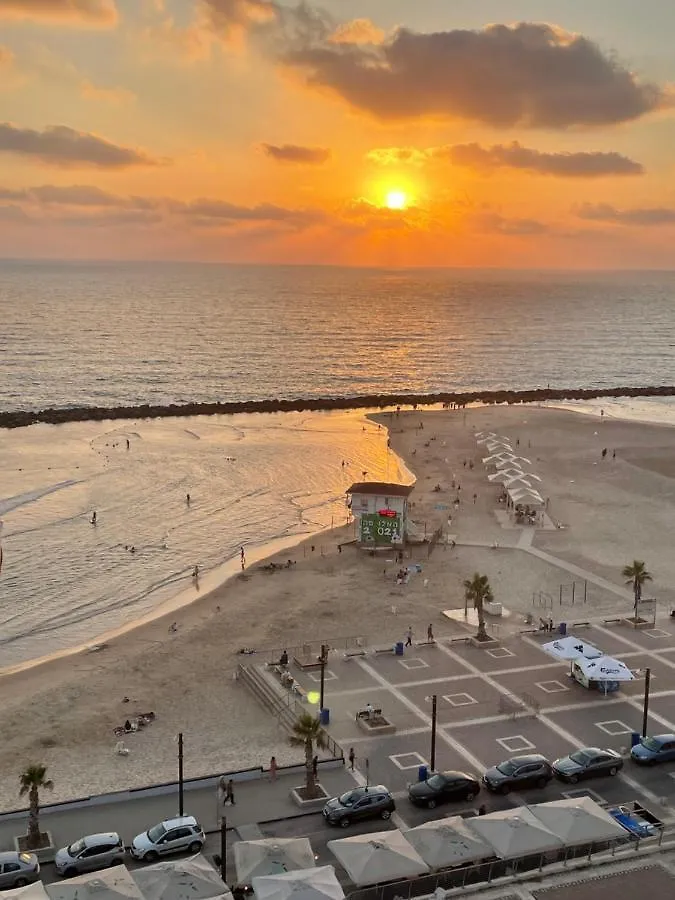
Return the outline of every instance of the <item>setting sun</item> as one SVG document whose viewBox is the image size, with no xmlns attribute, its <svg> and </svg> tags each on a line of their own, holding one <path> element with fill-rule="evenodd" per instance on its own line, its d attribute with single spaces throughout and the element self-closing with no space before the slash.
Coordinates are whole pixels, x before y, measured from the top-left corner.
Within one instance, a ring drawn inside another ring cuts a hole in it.
<svg viewBox="0 0 675 900">
<path fill-rule="evenodd" d="M 406 208 L 407 204 L 407 196 L 405 192 L 398 190 L 393 190 L 386 193 L 385 204 L 387 208 L 394 210 L 401 210 Z"/>
</svg>

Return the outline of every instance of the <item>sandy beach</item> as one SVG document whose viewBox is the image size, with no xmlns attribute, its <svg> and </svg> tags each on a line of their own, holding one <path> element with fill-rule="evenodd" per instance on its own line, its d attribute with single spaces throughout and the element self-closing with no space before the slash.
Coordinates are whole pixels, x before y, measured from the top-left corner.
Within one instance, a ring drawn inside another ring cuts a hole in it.
<svg viewBox="0 0 675 900">
<path fill-rule="evenodd" d="M 323 638 L 337 647 L 337 638 L 358 634 L 377 642 L 402 637 L 410 624 L 420 636 L 431 622 L 438 636 L 455 629 L 442 614 L 443 609 L 463 606 L 463 580 L 477 571 L 488 575 L 496 598 L 512 613 L 501 627 L 518 629 L 540 591 L 557 598 L 561 587 L 576 579 L 568 566 L 577 566 L 616 586 L 614 590 L 589 582 L 586 605 L 574 615 L 583 618 L 630 611 L 632 599 L 621 578 L 621 568 L 634 559 L 644 560 L 654 579 L 647 593 L 658 598 L 660 614 L 667 614 L 675 600 L 675 560 L 670 533 L 675 511 L 675 428 L 614 420 L 549 408 L 502 406 L 378 415 L 374 419 L 390 429 L 391 447 L 417 476 L 411 516 L 430 536 L 439 526 L 456 541 L 456 547 L 438 545 L 429 558 L 426 544 L 412 548 L 412 556 L 424 569 L 404 587 L 395 586 L 396 562 L 362 553 L 353 545 L 337 547 L 353 538 L 352 527 L 326 532 L 272 559 L 297 561 L 293 567 L 270 573 L 259 564 L 169 616 L 141 626 L 94 652 L 83 652 L 0 678 L 3 742 L 0 751 L 0 809 L 19 808 L 18 775 L 28 762 L 44 762 L 55 785 L 51 799 L 63 799 L 174 779 L 177 733 L 185 733 L 185 777 L 267 764 L 273 754 L 281 765 L 298 759 L 285 734 L 234 678 L 241 647 L 281 648 Z M 544 559 L 522 549 L 522 529 L 505 525 L 497 499 L 500 489 L 488 481 L 474 433 L 488 429 L 511 437 L 539 477 L 552 521 L 565 527 L 534 532 L 532 546 L 545 554 Z M 126 740 L 131 754 L 125 758 L 115 756 L 113 728 L 132 715 L 151 710 L 157 714 L 154 723 Z M 561 608 L 552 612 L 558 620 L 570 610 Z"/>
</svg>

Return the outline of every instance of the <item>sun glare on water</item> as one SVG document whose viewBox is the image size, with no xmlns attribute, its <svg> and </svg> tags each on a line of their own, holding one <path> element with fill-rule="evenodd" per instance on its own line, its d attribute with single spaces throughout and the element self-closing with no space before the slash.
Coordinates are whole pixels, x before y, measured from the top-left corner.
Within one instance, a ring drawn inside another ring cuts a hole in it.
<svg viewBox="0 0 675 900">
<path fill-rule="evenodd" d="M 407 204 L 407 196 L 405 192 L 398 190 L 388 191 L 385 197 L 385 203 L 386 207 L 392 210 L 402 210 L 406 208 Z"/>
</svg>

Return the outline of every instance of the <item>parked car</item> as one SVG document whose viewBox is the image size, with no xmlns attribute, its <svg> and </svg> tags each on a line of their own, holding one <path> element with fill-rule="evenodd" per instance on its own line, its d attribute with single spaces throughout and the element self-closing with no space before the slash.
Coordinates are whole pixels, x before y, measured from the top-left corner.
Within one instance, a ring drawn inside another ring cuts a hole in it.
<svg viewBox="0 0 675 900">
<path fill-rule="evenodd" d="M 539 754 L 526 755 L 513 757 L 487 770 L 483 776 L 483 782 L 488 789 L 494 792 L 506 794 L 513 790 L 519 790 L 532 787 L 543 788 L 552 780 L 553 776 L 550 762 L 543 756 Z"/>
<path fill-rule="evenodd" d="M 122 840 L 118 834 L 113 832 L 93 834 L 82 838 L 68 846 L 57 851 L 54 862 L 58 874 L 68 877 L 124 863 L 125 855 L 125 848 Z"/>
<path fill-rule="evenodd" d="M 40 866 L 37 856 L 33 853 L 10 851 L 0 853 L 0 889 L 11 889 L 23 887 L 38 880 L 40 876 Z"/>
<path fill-rule="evenodd" d="M 480 790 L 480 783 L 472 776 L 461 772 L 450 771 L 448 772 L 431 774 L 426 780 L 408 785 L 408 796 L 413 804 L 427 807 L 431 809 L 442 803 L 456 801 L 472 801 Z"/>
<path fill-rule="evenodd" d="M 643 737 L 638 744 L 632 747 L 631 752 L 631 759 L 635 762 L 642 765 L 652 765 L 663 762 L 675 761 L 675 734 L 663 734 L 651 737 Z"/>
<path fill-rule="evenodd" d="M 575 783 L 582 779 L 605 775 L 614 776 L 623 768 L 623 759 L 619 753 L 611 749 L 601 749 L 592 747 L 578 750 L 567 756 L 555 760 L 552 765 L 554 774 L 561 780 L 571 783 Z"/>
<path fill-rule="evenodd" d="M 395 801 L 388 789 L 380 784 L 366 787 L 358 787 L 328 801 L 323 809 L 323 816 L 328 824 L 347 827 L 353 822 L 365 819 L 378 817 L 387 820 L 396 809 Z"/>
<path fill-rule="evenodd" d="M 138 835 L 133 839 L 130 849 L 131 855 L 136 859 L 151 862 L 156 860 L 162 855 L 183 851 L 195 854 L 200 851 L 205 841 L 205 837 L 202 827 L 193 816 L 183 816 L 162 821 L 145 832 Z"/>
</svg>

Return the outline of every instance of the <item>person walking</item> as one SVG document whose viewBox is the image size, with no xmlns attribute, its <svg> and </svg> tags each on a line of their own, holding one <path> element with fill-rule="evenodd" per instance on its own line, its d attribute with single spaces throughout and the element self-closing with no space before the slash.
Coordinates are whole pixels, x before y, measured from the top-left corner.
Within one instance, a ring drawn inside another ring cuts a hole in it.
<svg viewBox="0 0 675 900">
<path fill-rule="evenodd" d="M 432 624 L 429 624 L 427 631 L 427 640 L 431 642 L 432 641 L 434 641 L 433 629 Z"/>
<path fill-rule="evenodd" d="M 272 756 L 269 764 L 270 780 L 273 782 L 275 782 L 277 778 L 277 762 L 275 756 Z"/>
<path fill-rule="evenodd" d="M 405 647 L 413 646 L 412 645 L 413 631 L 412 626 L 409 626 L 406 637 Z"/>
<path fill-rule="evenodd" d="M 355 764 L 355 752 L 353 747 L 350 747 L 348 757 L 350 765 L 350 770 L 354 772 Z"/>
<path fill-rule="evenodd" d="M 235 805 L 235 800 L 233 786 L 233 780 L 229 779 L 226 785 L 225 800 L 225 804 Z"/>
</svg>

